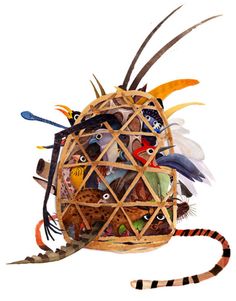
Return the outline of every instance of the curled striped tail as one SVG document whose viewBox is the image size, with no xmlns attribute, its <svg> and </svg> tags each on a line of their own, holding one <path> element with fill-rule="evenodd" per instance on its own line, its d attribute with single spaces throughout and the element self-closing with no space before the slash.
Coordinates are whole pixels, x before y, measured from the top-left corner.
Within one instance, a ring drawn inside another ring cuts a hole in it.
<svg viewBox="0 0 236 301">
<path fill-rule="evenodd" d="M 198 283 L 204 280 L 206 280 L 216 275 L 223 270 L 223 269 L 228 263 L 230 256 L 230 248 L 228 243 L 226 239 L 222 235 L 215 231 L 202 229 L 196 229 L 192 230 L 176 230 L 173 236 L 206 236 L 218 240 L 222 245 L 223 249 L 223 253 L 220 259 L 214 267 L 208 271 L 197 275 L 189 276 L 177 279 L 171 280 L 160 280 L 162 281 L 156 280 L 151 281 L 149 280 L 136 280 L 131 282 L 131 287 L 138 289 L 148 289 L 160 287 L 173 286 L 180 286 L 189 284 L 194 283 Z"/>
</svg>

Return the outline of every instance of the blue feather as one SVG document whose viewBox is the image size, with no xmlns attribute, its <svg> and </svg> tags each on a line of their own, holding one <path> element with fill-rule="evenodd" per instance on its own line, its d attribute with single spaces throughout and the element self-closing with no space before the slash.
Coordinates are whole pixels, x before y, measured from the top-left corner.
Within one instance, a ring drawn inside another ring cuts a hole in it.
<svg viewBox="0 0 236 301">
<path fill-rule="evenodd" d="M 22 117 L 27 120 L 33 121 L 37 121 L 49 124 L 60 128 L 66 129 L 68 128 L 64 126 L 54 122 L 47 119 L 46 119 L 36 116 L 30 112 L 28 111 L 23 111 L 21 114 Z"/>
<path fill-rule="evenodd" d="M 156 161 L 159 166 L 166 166 L 171 168 L 176 169 L 176 171 L 180 173 L 184 176 L 192 181 L 196 180 L 202 182 L 205 177 L 200 171 L 188 158 L 181 154 L 178 154 L 174 153 L 176 154 L 171 154 L 157 158 Z"/>
</svg>

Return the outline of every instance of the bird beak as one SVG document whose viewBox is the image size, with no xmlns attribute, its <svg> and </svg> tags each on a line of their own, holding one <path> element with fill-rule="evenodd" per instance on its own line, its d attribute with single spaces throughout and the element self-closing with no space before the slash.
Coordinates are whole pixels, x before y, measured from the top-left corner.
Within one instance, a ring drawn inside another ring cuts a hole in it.
<svg viewBox="0 0 236 301">
<path fill-rule="evenodd" d="M 64 105 L 57 105 L 55 106 L 60 107 L 55 109 L 61 112 L 69 119 L 73 118 L 72 116 L 72 112 L 73 112 L 70 108 Z"/>
<path fill-rule="evenodd" d="M 81 156 L 82 155 L 73 155 L 72 157 L 75 161 L 79 161 L 79 160 Z"/>
<path fill-rule="evenodd" d="M 94 137 L 92 137 L 89 141 L 89 145 L 93 144 L 98 142 L 98 140 Z"/>
</svg>

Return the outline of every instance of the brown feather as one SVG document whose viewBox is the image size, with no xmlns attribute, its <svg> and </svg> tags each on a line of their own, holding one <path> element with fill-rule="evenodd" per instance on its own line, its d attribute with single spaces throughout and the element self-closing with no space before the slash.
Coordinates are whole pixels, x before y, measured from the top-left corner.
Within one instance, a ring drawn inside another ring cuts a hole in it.
<svg viewBox="0 0 236 301">
<path fill-rule="evenodd" d="M 101 92 L 101 95 L 106 95 L 106 93 L 103 87 L 100 82 L 93 73 L 93 76 L 95 79 L 98 85 Z"/>
<path fill-rule="evenodd" d="M 100 96 L 95 86 L 91 80 L 90 81 L 90 82 L 93 87 L 96 97 L 97 98 L 101 97 Z"/>
<path fill-rule="evenodd" d="M 140 71 L 135 78 L 132 83 L 129 89 L 130 90 L 135 90 L 143 77 L 162 55 L 176 43 L 182 38 L 189 33 L 194 29 L 210 20 L 220 16 L 222 15 L 217 15 L 206 19 L 194 25 L 178 35 L 169 42 L 158 51 L 145 65 Z"/>
<path fill-rule="evenodd" d="M 147 44 L 154 34 L 168 18 L 172 15 L 179 9 L 183 6 L 182 5 L 180 6 L 174 10 L 166 17 L 151 31 L 142 44 L 136 54 L 126 74 L 125 78 L 121 87 L 124 89 L 126 89 L 131 75 L 135 65 L 137 61 L 143 50 Z"/>
</svg>

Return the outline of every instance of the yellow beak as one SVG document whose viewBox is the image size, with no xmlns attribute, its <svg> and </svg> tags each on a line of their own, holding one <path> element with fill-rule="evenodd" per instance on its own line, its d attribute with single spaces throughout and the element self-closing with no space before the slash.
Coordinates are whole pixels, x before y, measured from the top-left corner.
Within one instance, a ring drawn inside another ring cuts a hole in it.
<svg viewBox="0 0 236 301">
<path fill-rule="evenodd" d="M 72 115 L 73 111 L 68 107 L 64 105 L 55 105 L 60 108 L 56 108 L 56 110 L 60 111 L 62 113 L 69 119 L 73 118 L 72 117 Z"/>
</svg>

